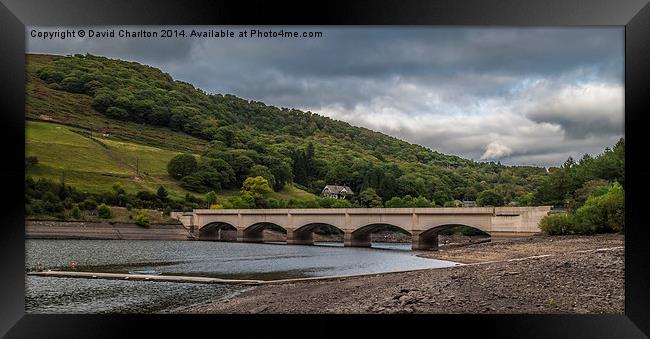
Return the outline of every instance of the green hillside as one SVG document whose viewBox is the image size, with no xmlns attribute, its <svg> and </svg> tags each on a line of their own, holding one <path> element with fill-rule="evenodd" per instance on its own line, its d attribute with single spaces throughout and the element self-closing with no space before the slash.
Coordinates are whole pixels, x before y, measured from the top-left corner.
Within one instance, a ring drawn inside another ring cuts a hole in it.
<svg viewBox="0 0 650 339">
<path fill-rule="evenodd" d="M 113 183 L 120 182 L 126 191 L 134 194 L 140 191 L 155 192 L 161 184 L 168 190 L 171 197 L 181 199 L 189 192 L 181 187 L 167 173 L 168 160 L 181 153 L 165 149 L 111 139 L 111 135 L 93 134 L 86 130 L 53 123 L 30 121 L 26 122 L 26 156 L 38 158 L 38 165 L 28 167 L 27 174 L 37 179 L 41 177 L 58 183 L 64 177 L 66 184 L 71 185 L 82 192 L 99 193 L 110 191 Z M 271 194 L 278 199 L 313 199 L 313 195 L 289 185 L 284 190 Z M 227 198 L 238 194 L 238 190 L 220 191 L 220 196 Z M 139 171 L 136 176 L 136 163 Z"/>
<path fill-rule="evenodd" d="M 154 68 L 136 63 L 88 55 L 63 56 L 27 55 L 27 118 L 79 127 L 97 133 L 110 135 L 109 140 L 124 141 L 177 152 L 188 152 L 200 156 L 201 160 L 222 159 L 235 173 L 235 180 L 207 180 L 218 176 L 206 166 L 194 176 L 192 190 L 199 194 L 211 189 L 228 192 L 236 191 L 255 165 L 257 170 L 273 177 L 278 192 L 287 184 L 296 183 L 316 194 L 326 184 L 342 184 L 350 186 L 357 193 L 372 187 L 384 201 L 396 196 L 422 196 L 441 205 L 453 199 L 475 200 L 480 192 L 493 189 L 510 201 L 533 191 L 546 174 L 545 169 L 530 167 L 508 167 L 493 163 L 478 163 L 458 157 L 446 155 L 376 132 L 309 112 L 275 107 L 229 95 L 209 94 L 186 83 L 174 80 L 167 74 Z M 183 183 L 178 180 L 174 184 L 160 172 L 151 172 L 151 180 L 166 181 L 174 192 Z M 120 165 L 120 176 L 133 172 L 128 165 Z M 151 188 L 132 182 L 129 187 Z"/>
<path fill-rule="evenodd" d="M 102 193 L 112 189 L 111 183 L 121 181 L 128 192 L 141 192 L 145 202 L 162 185 L 175 197 L 184 197 L 186 202 L 197 205 L 187 193 L 202 197 L 206 192 L 215 191 L 220 201 L 227 198 L 239 199 L 239 191 L 246 178 L 259 176 L 267 180 L 274 193 L 259 193 L 277 201 L 267 201 L 259 196 L 234 202 L 233 206 L 256 207 L 300 206 L 300 201 L 312 200 L 326 184 L 348 185 L 355 193 L 352 199 L 353 206 L 440 206 L 450 204 L 455 200 L 477 200 L 479 204 L 500 205 L 509 203 L 562 205 L 582 186 L 594 179 L 623 182 L 623 141 L 597 158 L 585 157 L 578 163 L 570 159 L 558 170 L 524 166 L 506 166 L 492 162 L 477 162 L 441 153 L 376 132 L 317 114 L 289 108 L 279 108 L 225 94 L 210 94 L 187 83 L 175 80 L 163 71 L 138 63 L 90 55 L 59 56 L 43 55 L 27 55 L 27 96 L 26 111 L 27 119 L 41 121 L 28 123 L 27 153 L 39 158 L 39 164 L 28 168 L 28 175 L 59 181 L 64 170 L 66 182 L 83 191 Z M 174 178 L 167 173 L 167 163 L 181 152 L 191 154 L 188 170 L 174 173 Z M 125 203 L 114 197 L 99 197 L 103 201 Z M 140 169 L 137 178 L 135 174 L 136 158 Z M 322 206 L 331 206 L 331 202 L 322 202 Z"/>
<path fill-rule="evenodd" d="M 98 193 L 108 190 L 114 182 L 121 182 L 128 191 L 135 192 L 142 190 L 154 191 L 161 185 L 165 186 L 173 196 L 182 197 L 186 193 L 167 175 L 166 166 L 168 160 L 180 153 L 154 147 L 107 139 L 97 134 L 91 137 L 89 132 L 76 128 L 50 123 L 28 121 L 26 127 L 26 156 L 36 156 L 39 164 L 28 169 L 28 174 L 38 178 L 42 177 L 55 181 L 60 181 L 63 174 L 67 183 L 82 191 Z M 136 175 L 136 162 L 138 167 L 138 175 Z"/>
</svg>

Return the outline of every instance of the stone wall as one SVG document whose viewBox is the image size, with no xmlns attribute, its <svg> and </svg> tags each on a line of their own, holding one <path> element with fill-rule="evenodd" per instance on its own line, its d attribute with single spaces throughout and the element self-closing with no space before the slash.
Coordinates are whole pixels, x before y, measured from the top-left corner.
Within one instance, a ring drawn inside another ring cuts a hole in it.
<svg viewBox="0 0 650 339">
<path fill-rule="evenodd" d="M 27 220 L 25 223 L 25 239 L 96 239 L 119 240 L 187 240 L 191 238 L 189 232 L 181 225 L 174 225 L 154 224 L 147 228 L 141 227 L 135 224 L 117 223 L 111 224 L 107 222 L 73 222 L 51 221 L 31 221 Z"/>
</svg>

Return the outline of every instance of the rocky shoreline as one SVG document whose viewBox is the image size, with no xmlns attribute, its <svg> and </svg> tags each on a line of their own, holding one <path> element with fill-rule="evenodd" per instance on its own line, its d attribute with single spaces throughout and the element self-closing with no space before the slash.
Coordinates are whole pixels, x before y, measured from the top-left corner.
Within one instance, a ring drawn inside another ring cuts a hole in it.
<svg viewBox="0 0 650 339">
<path fill-rule="evenodd" d="M 422 256 L 473 264 L 444 268 L 398 273 L 390 273 L 323 281 L 309 281 L 256 287 L 228 300 L 217 301 L 191 308 L 187 313 L 609 313 L 622 314 L 624 310 L 624 237 L 618 234 L 592 236 L 534 237 L 490 242 L 461 247 L 448 247 Z"/>
</svg>

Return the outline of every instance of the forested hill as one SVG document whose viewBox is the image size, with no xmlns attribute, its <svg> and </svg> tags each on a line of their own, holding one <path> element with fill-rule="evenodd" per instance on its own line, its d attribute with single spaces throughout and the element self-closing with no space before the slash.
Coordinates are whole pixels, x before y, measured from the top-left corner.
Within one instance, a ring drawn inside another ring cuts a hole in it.
<svg viewBox="0 0 650 339">
<path fill-rule="evenodd" d="M 27 55 L 27 118 L 53 121 L 101 132 L 109 132 L 116 137 L 162 148 L 199 155 L 197 167 L 182 177 L 176 178 L 184 188 L 199 193 L 239 188 L 246 177 L 259 175 L 268 178 L 275 190 L 281 190 L 289 182 L 315 193 L 319 192 L 325 184 L 349 185 L 356 194 L 371 187 L 382 200 L 408 195 L 425 197 L 440 205 L 455 199 L 475 200 L 480 192 L 489 191 L 498 193 L 506 201 L 530 201 L 533 193 L 548 176 L 545 169 L 525 166 L 509 167 L 494 163 L 480 163 L 454 156 L 447 155 L 376 132 L 316 114 L 295 109 L 279 108 L 225 94 L 210 94 L 188 83 L 176 80 L 159 69 L 137 63 L 89 55 L 60 56 L 42 55 Z M 160 131 L 169 131 L 163 136 L 159 137 Z"/>
<path fill-rule="evenodd" d="M 89 95 L 93 98 L 92 107 L 110 118 L 167 127 L 206 140 L 220 140 L 227 146 L 245 147 L 252 137 L 261 134 L 287 135 L 301 137 L 327 136 L 337 138 L 361 147 L 365 150 L 407 161 L 454 166 L 472 164 L 468 161 L 459 157 L 445 155 L 386 135 L 316 114 L 295 109 L 279 108 L 255 101 L 248 101 L 232 95 L 211 95 L 189 83 L 173 80 L 170 75 L 152 67 L 136 63 L 89 55 L 77 55 L 70 57 L 50 56 L 47 65 L 37 70 L 36 75 L 49 84 L 50 88 Z"/>
</svg>

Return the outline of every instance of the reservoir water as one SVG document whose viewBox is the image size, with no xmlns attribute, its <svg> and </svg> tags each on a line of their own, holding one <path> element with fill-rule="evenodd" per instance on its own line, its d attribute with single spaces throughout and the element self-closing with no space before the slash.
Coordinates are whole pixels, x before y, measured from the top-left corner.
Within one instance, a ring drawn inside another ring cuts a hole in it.
<svg viewBox="0 0 650 339">
<path fill-rule="evenodd" d="M 264 280 L 387 272 L 404 270 L 453 266 L 452 262 L 417 257 L 415 252 L 410 250 L 410 244 L 374 243 L 372 248 L 355 248 L 343 247 L 341 243 L 321 243 L 316 246 L 304 246 L 277 244 L 258 244 L 226 242 L 180 241 L 96 240 L 26 240 L 26 272 L 38 267 L 55 270 L 69 270 L 72 261 L 76 261 L 77 271 L 125 273 L 140 271 L 150 271 L 166 275 L 203 276 L 236 279 L 253 279 Z M 255 287 L 229 285 L 67 278 L 26 276 L 26 313 L 168 313 L 179 312 L 194 305 L 224 299 Z"/>
</svg>

